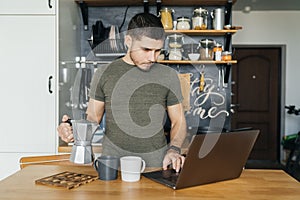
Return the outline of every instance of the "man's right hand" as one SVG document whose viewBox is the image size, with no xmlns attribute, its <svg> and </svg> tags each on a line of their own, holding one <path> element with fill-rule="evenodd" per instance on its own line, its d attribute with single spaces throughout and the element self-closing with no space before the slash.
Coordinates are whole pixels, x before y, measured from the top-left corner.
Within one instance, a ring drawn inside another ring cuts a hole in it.
<svg viewBox="0 0 300 200">
<path fill-rule="evenodd" d="M 68 143 L 71 142 L 75 141 L 74 140 L 73 134 L 72 127 L 69 123 L 67 123 L 68 118 L 69 120 L 69 116 L 65 115 L 62 118 L 62 123 L 60 123 L 60 124 L 57 128 L 58 133 L 62 140 Z"/>
</svg>

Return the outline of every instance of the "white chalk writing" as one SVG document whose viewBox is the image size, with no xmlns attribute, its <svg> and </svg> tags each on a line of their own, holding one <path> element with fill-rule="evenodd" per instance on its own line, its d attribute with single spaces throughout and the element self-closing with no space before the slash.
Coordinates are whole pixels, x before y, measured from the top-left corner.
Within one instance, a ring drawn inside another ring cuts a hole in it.
<svg viewBox="0 0 300 200">
<path fill-rule="evenodd" d="M 222 114 L 229 116 L 229 113 L 226 108 L 226 100 L 225 96 L 221 93 L 215 91 L 215 86 L 213 83 L 213 79 L 209 78 L 205 78 L 205 86 L 203 91 L 201 93 L 199 90 L 199 80 L 200 79 L 196 78 L 192 81 L 191 86 L 191 91 L 190 95 L 195 98 L 195 99 L 191 108 L 190 112 L 191 112 L 193 116 L 199 116 L 200 119 L 215 118 Z M 206 105 L 210 100 L 210 107 L 206 107 L 208 106 Z"/>
</svg>

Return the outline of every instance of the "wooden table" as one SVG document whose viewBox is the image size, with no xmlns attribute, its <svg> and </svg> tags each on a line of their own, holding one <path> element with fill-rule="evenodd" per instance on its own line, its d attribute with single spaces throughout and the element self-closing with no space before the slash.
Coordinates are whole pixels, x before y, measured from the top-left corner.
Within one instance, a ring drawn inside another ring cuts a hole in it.
<svg viewBox="0 0 300 200">
<path fill-rule="evenodd" d="M 289 200 L 295 200 L 300 199 L 300 183 L 281 170 L 244 170 L 240 178 L 232 180 L 215 183 L 188 188 L 175 191 L 169 188 L 154 182 L 144 177 L 138 182 L 131 183 L 123 182 L 120 179 L 111 181 L 106 181 L 96 180 L 85 185 L 70 190 L 63 188 L 58 188 L 35 184 L 35 180 L 61 172 L 68 171 L 93 175 L 97 175 L 95 170 L 90 166 L 82 166 L 78 167 L 68 166 L 58 166 L 37 165 L 26 167 L 0 182 L 0 200 L 19 199 L 38 200 L 43 199 L 52 200 L 56 199 L 63 200 L 84 200 L 95 199 L 103 200 L 107 199 L 111 200 L 118 199 L 131 200 L 152 199 L 178 199 L 182 200 L 187 199 L 197 199 L 219 200 L 217 199 L 244 200 L 253 199 L 257 200 L 261 199 L 272 200 L 280 199 Z"/>
</svg>

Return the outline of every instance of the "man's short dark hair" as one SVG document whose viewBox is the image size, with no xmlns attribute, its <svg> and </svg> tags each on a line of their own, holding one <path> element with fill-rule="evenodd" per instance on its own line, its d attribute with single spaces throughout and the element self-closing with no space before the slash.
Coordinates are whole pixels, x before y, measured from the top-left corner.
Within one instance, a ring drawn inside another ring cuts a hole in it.
<svg viewBox="0 0 300 200">
<path fill-rule="evenodd" d="M 157 40 L 164 40 L 165 38 L 165 32 L 162 24 L 160 18 L 152 14 L 148 13 L 139 13 L 134 16 L 130 21 L 128 25 L 127 34 L 134 38 L 139 40 L 143 36 L 144 36 Z"/>
</svg>

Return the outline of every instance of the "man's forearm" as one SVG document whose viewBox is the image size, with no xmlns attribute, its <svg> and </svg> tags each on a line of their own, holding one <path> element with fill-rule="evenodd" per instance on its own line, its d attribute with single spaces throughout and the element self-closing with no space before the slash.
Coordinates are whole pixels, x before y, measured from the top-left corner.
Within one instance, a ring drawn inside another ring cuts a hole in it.
<svg viewBox="0 0 300 200">
<path fill-rule="evenodd" d="M 170 146 L 172 146 L 172 145 L 180 148 L 182 145 L 186 137 L 187 133 L 186 122 L 183 115 L 182 120 L 180 120 L 174 124 L 173 123 L 171 128 L 170 135 Z"/>
</svg>

